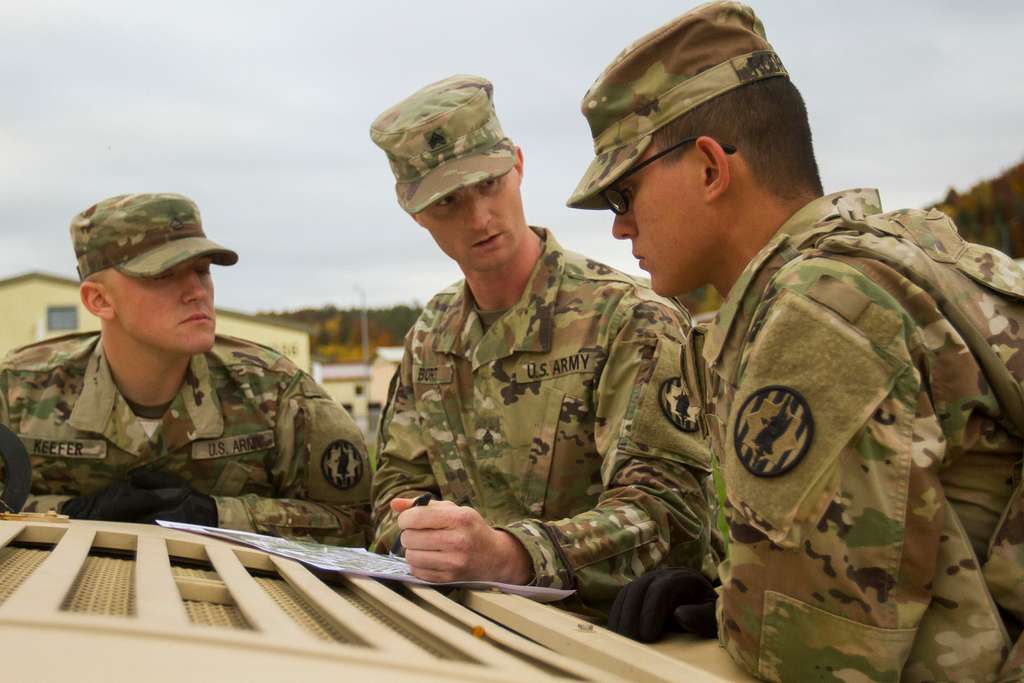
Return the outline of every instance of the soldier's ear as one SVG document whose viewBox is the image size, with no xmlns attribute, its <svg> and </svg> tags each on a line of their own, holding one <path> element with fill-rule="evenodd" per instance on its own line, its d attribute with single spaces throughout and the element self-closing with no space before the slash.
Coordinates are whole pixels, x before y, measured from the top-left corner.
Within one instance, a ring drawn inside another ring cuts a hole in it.
<svg viewBox="0 0 1024 683">
<path fill-rule="evenodd" d="M 102 320 L 111 320 L 116 316 L 115 311 L 109 296 L 109 290 L 100 278 L 91 278 L 82 282 L 80 286 L 80 298 L 83 305 L 89 312 Z"/>
<path fill-rule="evenodd" d="M 524 156 L 522 151 L 519 146 L 515 146 L 515 160 L 514 167 L 518 174 L 521 180 L 523 176 L 524 170 Z"/>
<path fill-rule="evenodd" d="M 709 203 L 722 196 L 730 186 L 732 179 L 728 156 L 719 143 L 710 137 L 702 136 L 695 141 L 695 146 L 699 154 L 703 169 L 703 192 L 705 200 Z"/>
</svg>

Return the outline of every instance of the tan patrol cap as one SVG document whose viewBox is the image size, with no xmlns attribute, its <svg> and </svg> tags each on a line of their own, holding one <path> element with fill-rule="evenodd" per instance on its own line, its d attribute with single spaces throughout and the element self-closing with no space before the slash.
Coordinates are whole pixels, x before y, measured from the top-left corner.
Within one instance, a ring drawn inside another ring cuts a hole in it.
<svg viewBox="0 0 1024 683">
<path fill-rule="evenodd" d="M 175 193 L 141 193 L 111 197 L 101 201 L 78 214 L 71 220 L 70 231 L 76 257 L 79 276 L 83 279 L 96 272 L 111 267 L 131 277 L 154 277 L 192 258 L 208 255 L 218 265 L 234 265 L 238 260 L 237 253 L 206 239 L 197 205 L 190 199 Z"/>
<path fill-rule="evenodd" d="M 456 75 L 429 85 L 382 113 L 371 125 L 370 134 L 372 141 L 385 151 L 396 179 L 396 194 L 403 209 L 412 214 L 417 213 L 453 191 L 507 173 L 515 164 L 514 145 L 505 137 L 492 103 L 493 85 L 483 77 L 468 75 Z"/>
<path fill-rule="evenodd" d="M 704 102 L 747 83 L 770 77 L 789 76 L 766 38 L 763 26 L 750 7 L 737 2 L 712 2 L 693 9 L 636 41 L 619 54 L 597 79 L 583 98 L 582 111 L 591 128 L 596 156 L 566 204 L 572 208 L 607 209 L 598 194 L 632 166 L 649 145 L 654 132 Z"/>
</svg>

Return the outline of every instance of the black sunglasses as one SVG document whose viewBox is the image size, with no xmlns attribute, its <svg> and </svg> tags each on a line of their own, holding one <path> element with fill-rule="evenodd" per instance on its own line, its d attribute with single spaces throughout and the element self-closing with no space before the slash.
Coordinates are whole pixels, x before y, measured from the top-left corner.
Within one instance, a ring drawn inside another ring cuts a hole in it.
<svg viewBox="0 0 1024 683">
<path fill-rule="evenodd" d="M 629 212 L 630 204 L 630 192 L 616 189 L 611 186 L 599 192 L 610 210 L 617 215 L 623 215 Z M 696 140 L 702 136 L 693 136 L 684 139 L 677 143 L 661 151 L 633 167 L 621 175 L 616 181 L 616 184 L 631 175 L 636 173 L 651 163 L 683 146 Z M 736 147 L 729 144 L 720 144 L 726 154 L 730 155 L 736 153 Z"/>
</svg>

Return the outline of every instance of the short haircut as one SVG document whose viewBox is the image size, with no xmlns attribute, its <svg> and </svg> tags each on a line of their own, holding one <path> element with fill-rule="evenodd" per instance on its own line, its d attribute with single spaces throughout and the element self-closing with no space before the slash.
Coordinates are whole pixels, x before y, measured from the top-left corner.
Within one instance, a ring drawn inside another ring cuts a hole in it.
<svg viewBox="0 0 1024 683">
<path fill-rule="evenodd" d="M 706 134 L 721 143 L 733 144 L 747 162 L 754 175 L 768 191 L 785 200 L 796 199 L 811 193 L 816 197 L 822 196 L 823 190 L 813 149 L 811 133 L 805 104 L 798 90 L 788 78 L 774 77 L 750 83 L 718 96 L 679 117 L 654 133 L 652 144 L 656 150 L 665 149 L 688 137 Z"/>
</svg>

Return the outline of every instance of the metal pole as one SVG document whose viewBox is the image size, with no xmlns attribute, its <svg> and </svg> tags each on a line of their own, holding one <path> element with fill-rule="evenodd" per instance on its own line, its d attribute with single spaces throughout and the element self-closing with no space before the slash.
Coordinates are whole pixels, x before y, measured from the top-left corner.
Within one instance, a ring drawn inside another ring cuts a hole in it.
<svg viewBox="0 0 1024 683">
<path fill-rule="evenodd" d="M 366 292 L 357 284 L 354 288 L 360 295 L 361 299 L 361 335 L 363 363 L 368 365 L 369 363 L 368 319 L 367 314 Z"/>
<path fill-rule="evenodd" d="M 361 308 L 361 339 L 364 371 L 369 374 L 369 347 L 366 293 L 362 287 L 355 284 L 354 288 L 360 296 Z M 364 434 L 369 435 L 370 429 L 368 409 L 369 394 L 368 377 L 359 384 L 362 388 L 361 402 L 359 405 L 364 407 L 360 409 L 354 405 L 354 417 Z"/>
</svg>

